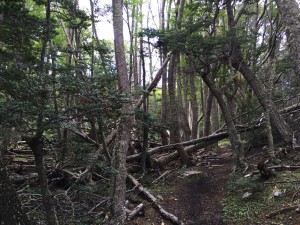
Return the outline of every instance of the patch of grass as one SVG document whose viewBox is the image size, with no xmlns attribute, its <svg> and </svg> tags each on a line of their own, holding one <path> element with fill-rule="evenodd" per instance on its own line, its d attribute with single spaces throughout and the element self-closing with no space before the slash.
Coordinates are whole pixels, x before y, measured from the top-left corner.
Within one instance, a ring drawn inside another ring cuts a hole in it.
<svg viewBox="0 0 300 225">
<path fill-rule="evenodd" d="M 266 219 L 266 215 L 274 211 L 290 205 L 294 205 L 300 202 L 300 196 L 293 202 L 291 201 L 293 194 L 299 190 L 299 183 L 291 181 L 295 181 L 300 180 L 300 171 L 280 171 L 274 176 L 267 180 L 263 180 L 258 175 L 251 178 L 245 178 L 241 175 L 235 175 L 231 176 L 228 182 L 226 196 L 222 202 L 224 221 L 227 224 L 236 224 L 240 225 L 245 224 L 269 224 L 273 223 L 292 224 L 299 224 L 295 221 L 299 221 L 299 216 L 293 211 L 282 214 L 270 219 Z M 273 191 L 276 187 L 278 189 L 283 193 L 280 197 L 273 197 Z M 252 196 L 247 199 L 242 199 L 242 197 L 245 192 L 251 192 Z"/>
<path fill-rule="evenodd" d="M 263 208 L 266 206 L 262 203 L 258 202 L 254 200 L 242 200 L 242 199 L 240 195 L 235 196 L 233 195 L 226 198 L 226 199 L 223 203 L 223 207 L 224 219 L 225 223 L 230 221 L 235 222 L 241 221 L 239 222 L 250 222 L 253 218 L 260 217 L 262 212 L 263 212 Z"/>
<path fill-rule="evenodd" d="M 227 222 L 231 221 L 232 222 L 242 222 L 249 223 L 251 219 L 260 216 L 262 211 L 265 206 L 264 202 L 256 201 L 257 195 L 258 197 L 263 189 L 262 184 L 257 181 L 258 180 L 252 179 L 247 179 L 239 175 L 235 175 L 228 181 L 227 192 L 227 196 L 222 203 L 224 216 L 224 221 Z M 249 199 L 242 199 L 242 197 L 245 192 L 249 192 L 253 193 L 253 197 Z"/>
</svg>

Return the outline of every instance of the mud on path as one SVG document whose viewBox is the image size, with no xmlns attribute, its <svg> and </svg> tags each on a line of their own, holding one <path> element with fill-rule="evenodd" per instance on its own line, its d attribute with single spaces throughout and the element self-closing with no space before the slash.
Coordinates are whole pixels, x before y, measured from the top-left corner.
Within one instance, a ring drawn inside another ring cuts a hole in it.
<svg viewBox="0 0 300 225">
<path fill-rule="evenodd" d="M 222 209 L 221 202 L 225 194 L 226 182 L 228 180 L 228 176 L 231 172 L 233 167 L 233 163 L 229 149 L 219 149 L 214 151 L 213 157 L 208 157 L 207 159 L 200 157 L 194 160 L 199 166 L 188 168 L 172 177 L 171 182 L 169 178 L 168 185 L 172 190 L 172 191 L 160 194 L 161 198 L 160 204 L 169 212 L 176 216 L 187 225 L 220 225 L 224 224 L 222 217 Z M 130 224 L 145 225 L 159 225 L 163 224 L 167 225 L 171 225 L 171 223 L 161 217 L 158 212 L 151 207 L 150 203 L 146 203 L 145 217 L 140 217 L 131 222 Z M 180 176 L 187 171 L 200 171 L 201 175 L 192 175 L 191 177 L 183 178 Z M 208 165 L 203 165 L 206 161 Z M 209 158 L 214 159 L 211 161 Z"/>
</svg>

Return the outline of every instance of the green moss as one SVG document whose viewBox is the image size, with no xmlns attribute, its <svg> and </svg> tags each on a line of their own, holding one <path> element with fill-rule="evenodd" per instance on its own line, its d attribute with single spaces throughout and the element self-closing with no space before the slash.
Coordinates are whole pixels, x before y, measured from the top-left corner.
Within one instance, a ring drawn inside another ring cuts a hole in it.
<svg viewBox="0 0 300 225">
<path fill-rule="evenodd" d="M 229 139 L 225 139 L 220 141 L 219 140 L 218 145 L 221 149 L 222 148 L 230 147 L 230 143 Z"/>
</svg>

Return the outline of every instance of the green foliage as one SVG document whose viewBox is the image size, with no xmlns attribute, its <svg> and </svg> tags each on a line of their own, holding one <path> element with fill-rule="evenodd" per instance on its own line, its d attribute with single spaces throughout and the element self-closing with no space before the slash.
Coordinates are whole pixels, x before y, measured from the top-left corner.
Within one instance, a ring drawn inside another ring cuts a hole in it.
<svg viewBox="0 0 300 225">
<path fill-rule="evenodd" d="M 5 62 L 9 62 L 14 61 L 15 65 L 19 68 L 23 65 L 30 62 L 34 59 L 33 52 L 32 44 L 42 38 L 41 37 L 43 28 L 43 24 L 41 20 L 35 16 L 30 14 L 28 10 L 26 9 L 24 1 L 19 0 L 13 1 L 6 1 L 2 0 L 0 3 L 0 14 L 2 19 L 0 26 L 0 48 L 1 66 Z"/>
<path fill-rule="evenodd" d="M 140 37 L 144 37 L 145 36 L 149 38 L 153 38 L 158 37 L 161 35 L 161 31 L 153 28 L 142 28 L 144 29 L 140 32 L 139 32 L 138 36 Z"/>
</svg>

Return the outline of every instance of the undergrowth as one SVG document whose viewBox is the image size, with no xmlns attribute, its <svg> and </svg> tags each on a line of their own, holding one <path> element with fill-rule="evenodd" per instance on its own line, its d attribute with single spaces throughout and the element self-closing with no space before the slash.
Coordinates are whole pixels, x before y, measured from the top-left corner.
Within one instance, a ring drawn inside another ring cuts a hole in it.
<svg viewBox="0 0 300 225">
<path fill-rule="evenodd" d="M 272 224 L 295 225 L 300 224 L 300 215 L 294 209 L 275 216 L 271 218 L 266 217 L 268 214 L 275 211 L 290 206 L 300 204 L 300 194 L 296 196 L 295 193 L 300 190 L 300 171 L 281 171 L 267 180 L 262 179 L 258 174 L 250 178 L 245 178 L 241 174 L 232 175 L 228 181 L 226 195 L 222 203 L 223 210 L 224 222 L 229 225 L 233 224 L 240 225 L 245 224 L 249 225 L 260 224 Z M 278 190 L 282 193 L 279 197 L 274 197 L 273 191 Z M 253 193 L 250 197 L 242 199 L 242 197 L 246 192 Z"/>
</svg>

